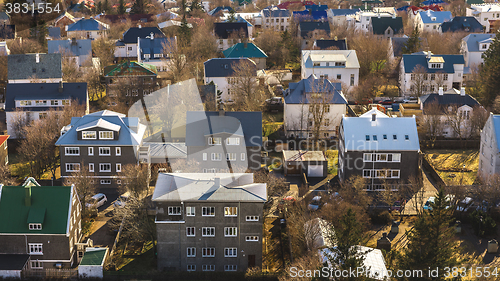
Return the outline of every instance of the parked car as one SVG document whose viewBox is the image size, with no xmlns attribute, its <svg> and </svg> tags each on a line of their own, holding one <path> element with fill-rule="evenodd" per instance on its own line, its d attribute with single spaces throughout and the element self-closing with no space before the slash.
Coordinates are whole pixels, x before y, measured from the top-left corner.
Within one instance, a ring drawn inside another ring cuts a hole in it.
<svg viewBox="0 0 500 281">
<path fill-rule="evenodd" d="M 384 99 L 386 100 L 382 100 L 378 102 L 379 104 L 384 105 L 392 105 L 392 103 L 393 103 L 391 99 Z"/>
<path fill-rule="evenodd" d="M 435 197 L 430 197 L 426 202 L 424 205 L 424 210 L 432 210 L 431 203 L 432 205 L 435 201 Z"/>
<path fill-rule="evenodd" d="M 319 209 L 321 201 L 321 196 L 316 196 L 310 201 L 312 202 L 308 205 L 308 209 L 312 211 L 315 211 Z"/>
<path fill-rule="evenodd" d="M 125 206 L 126 202 L 127 201 L 129 197 L 129 193 L 127 192 L 119 196 L 119 198 L 114 202 L 113 206 L 116 208 L 120 208 L 124 206 Z"/>
<path fill-rule="evenodd" d="M 469 197 L 466 197 L 458 203 L 456 210 L 460 212 L 466 212 L 472 207 L 473 203 L 473 199 Z"/>
<path fill-rule="evenodd" d="M 401 211 L 404 207 L 404 201 L 400 200 L 398 200 L 394 202 L 393 206 L 391 206 L 391 211 L 396 211 L 401 212 Z"/>
<path fill-rule="evenodd" d="M 266 104 L 267 103 L 270 105 L 280 105 L 284 103 L 282 97 L 273 97 L 271 98 L 266 100 Z"/>
<path fill-rule="evenodd" d="M 105 194 L 101 193 L 99 193 L 95 195 L 86 203 L 86 207 L 89 208 L 98 208 L 105 204 L 107 202 L 107 198 Z"/>
</svg>

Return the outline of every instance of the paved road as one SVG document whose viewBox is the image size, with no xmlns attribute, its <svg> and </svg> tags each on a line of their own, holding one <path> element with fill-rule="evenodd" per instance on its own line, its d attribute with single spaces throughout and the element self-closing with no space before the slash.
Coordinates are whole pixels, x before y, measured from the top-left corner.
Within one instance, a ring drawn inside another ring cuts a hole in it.
<svg viewBox="0 0 500 281">
<path fill-rule="evenodd" d="M 417 213 L 415 206 L 420 210 L 422 209 L 422 205 L 430 198 L 428 197 L 434 196 L 437 192 L 437 186 L 428 175 L 424 169 L 423 174 L 423 187 L 421 191 L 416 193 L 410 200 L 406 203 L 404 213 L 406 215 L 416 215 Z"/>
<path fill-rule="evenodd" d="M 108 222 L 113 216 L 113 204 L 119 196 L 119 192 L 115 189 L 105 188 L 101 188 L 98 192 L 104 193 L 108 199 L 107 203 L 102 206 L 98 208 L 98 215 L 90 230 L 90 234 L 89 238 L 93 240 L 94 246 L 107 246 L 111 249 L 113 245 L 116 233 L 110 231 L 109 227 Z"/>
</svg>

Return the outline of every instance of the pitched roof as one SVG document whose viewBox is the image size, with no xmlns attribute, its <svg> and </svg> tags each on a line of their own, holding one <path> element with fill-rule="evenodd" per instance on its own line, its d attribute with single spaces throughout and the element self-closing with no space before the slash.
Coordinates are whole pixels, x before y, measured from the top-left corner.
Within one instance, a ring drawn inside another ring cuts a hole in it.
<svg viewBox="0 0 500 281">
<path fill-rule="evenodd" d="M 223 12 L 225 11 L 229 12 L 234 11 L 231 6 L 219 6 L 215 8 L 208 12 L 208 15 L 213 16 L 217 15 L 219 12 Z"/>
<path fill-rule="evenodd" d="M 253 65 L 255 65 L 255 77 L 257 74 L 257 68 L 255 64 L 251 59 L 247 58 L 213 58 L 204 62 L 204 67 L 205 77 L 229 77 L 234 75 L 234 71 L 233 66 L 238 63 L 239 63 L 243 60 L 247 60 Z"/>
<path fill-rule="evenodd" d="M 428 11 L 423 11 L 419 12 L 421 18 L 423 23 L 425 24 L 430 23 L 442 23 L 446 21 L 451 21 L 453 17 L 450 11 L 440 11 L 426 10 Z M 435 19 L 435 20 L 432 19 L 436 18 Z"/>
<path fill-rule="evenodd" d="M 151 163 L 162 163 L 166 162 L 166 159 L 180 159 L 178 158 L 185 159 L 187 156 L 187 148 L 185 143 L 175 143 L 153 142 L 144 142 L 143 145 L 145 146 L 149 146 L 150 151 L 149 154 L 151 158 Z"/>
<path fill-rule="evenodd" d="M 9 14 L 5 13 L 7 12 L 1 11 L 0 12 L 0 21 L 9 21 L 10 19 L 10 18 Z"/>
<path fill-rule="evenodd" d="M 248 38 L 248 27 L 247 23 L 243 22 L 221 22 L 217 23 L 214 23 L 214 32 L 217 37 L 223 39 L 228 39 L 231 35 L 233 33 L 238 33 L 243 32 L 243 36 L 244 38 Z"/>
<path fill-rule="evenodd" d="M 85 254 L 84 255 L 79 265 L 81 266 L 98 265 L 103 265 L 107 252 L 108 252 L 108 248 L 86 248 Z"/>
<path fill-rule="evenodd" d="M 0 135 L 0 145 L 2 145 L 5 141 L 6 143 L 7 139 L 11 136 L 9 135 Z"/>
<path fill-rule="evenodd" d="M 427 56 L 424 54 L 417 53 L 419 54 L 404 54 L 402 62 L 404 63 L 404 69 L 405 73 L 411 73 L 418 64 L 425 68 L 428 73 L 436 73 L 440 72 L 447 73 L 453 73 L 455 72 L 454 68 L 454 64 L 465 64 L 463 55 L 433 55 L 430 57 L 441 57 L 444 61 L 443 68 L 439 69 L 429 69 L 428 66 Z"/>
<path fill-rule="evenodd" d="M 322 151 L 316 151 L 294 150 L 283 150 L 283 153 L 284 161 L 294 162 L 307 161 L 327 161 L 326 157 Z"/>
<path fill-rule="evenodd" d="M 339 16 L 352 15 L 357 14 L 355 13 L 359 11 L 358 9 L 331 9 L 331 12 L 333 16 Z"/>
<path fill-rule="evenodd" d="M 177 39 L 178 38 L 174 37 L 172 38 L 155 38 L 152 40 L 149 38 L 139 39 L 140 53 L 142 59 L 144 59 L 144 54 L 149 54 L 151 59 L 154 59 L 154 54 L 163 54 L 163 46 L 172 44 L 177 47 Z"/>
<path fill-rule="evenodd" d="M 222 52 L 226 58 L 239 58 L 243 57 L 248 58 L 267 58 L 268 56 L 258 47 L 253 43 L 237 43 Z"/>
<path fill-rule="evenodd" d="M 455 105 L 459 106 L 466 105 L 473 107 L 479 105 L 476 99 L 467 94 L 463 96 L 459 94 L 453 93 L 443 93 L 443 95 L 439 95 L 438 93 L 433 93 L 431 94 L 427 94 L 420 97 L 420 103 L 423 104 L 425 111 L 425 105 L 435 102 L 439 105 L 444 106 L 451 106 Z"/>
<path fill-rule="evenodd" d="M 92 31 L 103 30 L 107 30 L 109 29 L 109 25 L 103 23 L 93 18 L 89 18 L 91 19 L 82 19 L 74 23 L 67 26 L 67 30 L 68 32 L 75 31 Z"/>
<path fill-rule="evenodd" d="M 145 38 L 151 36 L 151 32 L 152 33 L 154 34 L 154 38 L 163 38 L 165 37 L 164 33 L 157 27 L 156 26 L 152 27 L 133 27 L 128 29 L 123 35 L 123 40 L 120 40 L 126 44 L 135 44 L 138 42 L 138 38 Z"/>
<path fill-rule="evenodd" d="M 178 202 L 209 201 L 238 202 L 260 202 L 262 203 L 267 201 L 267 192 L 266 183 L 253 183 L 253 174 L 249 173 L 174 173 L 159 173 L 154 192 L 152 197 L 152 201 L 159 202 L 171 201 Z"/>
<path fill-rule="evenodd" d="M 188 111 L 186 115 L 186 146 L 206 146 L 205 136 L 220 133 L 225 133 L 239 135 L 244 137 L 245 146 L 262 146 L 262 112 L 224 112 L 224 116 L 220 116 L 218 111 Z"/>
<path fill-rule="evenodd" d="M 62 100 L 69 99 L 78 100 L 80 104 L 86 105 L 88 100 L 87 89 L 87 83 L 63 83 L 62 91 L 59 91 L 60 83 L 9 83 L 6 87 L 5 108 L 5 112 L 14 111 L 16 108 L 16 101 L 25 100 Z M 49 110 L 50 107 L 46 106 L 36 106 L 33 102 L 31 106 L 25 106 L 24 109 L 31 111 L 44 111 Z"/>
<path fill-rule="evenodd" d="M 333 83 L 326 79 L 319 79 L 313 74 L 306 79 L 303 79 L 296 83 L 289 83 L 289 89 L 286 90 L 285 95 L 285 104 L 308 104 L 309 102 L 307 93 L 318 92 L 325 93 L 329 93 L 331 96 L 330 104 L 347 104 L 347 101 L 341 91 L 341 83 Z"/>
<path fill-rule="evenodd" d="M 327 5 L 319 5 L 313 4 L 315 5 L 305 5 L 305 9 L 307 10 L 316 11 L 325 11 L 329 8 L 328 7 Z"/>
<path fill-rule="evenodd" d="M 16 29 L 15 25 L 0 25 L 0 39 L 14 39 L 16 35 Z"/>
<path fill-rule="evenodd" d="M 415 117 L 401 117 L 391 118 L 385 115 L 377 113 L 378 110 L 372 109 L 373 110 L 359 117 L 343 117 L 342 121 L 342 125 L 344 129 L 344 134 L 345 151 L 371 151 L 375 150 L 380 151 L 419 151 L 420 149 Z M 376 119 L 372 122 L 372 114 L 376 114 Z M 377 136 L 377 140 L 374 140 L 373 136 Z M 366 145 L 360 146 L 359 143 L 363 143 Z M 408 140 L 405 139 L 408 135 Z M 395 134 L 396 139 L 393 138 Z M 366 139 L 368 135 L 369 140 Z"/>
<path fill-rule="evenodd" d="M 309 36 L 309 32 L 312 32 L 316 30 L 324 30 L 329 36 L 330 32 L 330 27 L 328 21 L 324 22 L 300 22 L 299 25 L 300 34 L 302 38 L 305 38 Z"/>
<path fill-rule="evenodd" d="M 481 42 L 485 40 L 491 39 L 496 37 L 496 34 L 488 34 L 476 33 L 472 33 L 463 38 L 462 41 L 465 41 L 467 45 L 467 51 L 470 52 L 478 52 L 480 51 L 479 47 Z"/>
<path fill-rule="evenodd" d="M 474 17 L 456 16 L 449 22 L 444 22 L 441 24 L 441 28 L 442 32 L 453 32 L 457 31 L 476 32 L 481 32 L 483 31 L 483 27 L 481 23 Z"/>
<path fill-rule="evenodd" d="M 287 1 L 282 3 L 276 6 L 281 9 L 287 9 L 292 5 L 299 5 L 303 6 L 308 5 L 314 5 L 316 4 L 312 1 L 311 1 L 305 0 L 307 1 Z"/>
<path fill-rule="evenodd" d="M 500 115 L 495 115 L 491 114 L 492 123 L 495 136 L 498 149 L 500 152 Z"/>
<path fill-rule="evenodd" d="M 334 40 L 336 39 L 330 40 L 318 39 L 320 40 L 315 40 L 314 45 L 322 50 L 325 50 L 331 48 L 338 48 L 338 50 L 347 50 L 347 46 L 346 39 L 340 39 Z"/>
<path fill-rule="evenodd" d="M 387 30 L 390 26 L 394 33 L 395 34 L 399 34 L 397 33 L 403 32 L 403 26 L 402 17 L 394 17 L 396 18 L 388 17 L 372 17 L 372 22 L 373 34 L 380 35 L 384 35 L 386 30 Z"/>
<path fill-rule="evenodd" d="M 25 266 L 29 260 L 30 256 L 31 255 L 25 254 L 0 254 L 0 271 L 9 270 L 20 270 L 24 269 Z"/>
<path fill-rule="evenodd" d="M 4 186 L 0 187 L 0 233 L 33 234 L 66 234 L 67 232 L 69 210 L 71 202 L 72 186 L 38 186 L 34 185 L 30 187 L 31 189 L 31 206 L 25 206 L 26 191 L 24 186 Z M 42 230 L 29 230 L 28 220 L 30 212 L 42 210 L 46 210 L 43 218 L 37 218 L 37 220 L 42 220 Z"/>
<path fill-rule="evenodd" d="M 127 117 L 123 114 L 106 110 L 89 114 L 82 117 L 73 117 L 69 126 L 69 130 L 56 141 L 56 146 L 79 145 L 101 145 L 104 143 L 110 146 L 116 146 L 121 145 L 134 146 L 141 145 L 146 128 L 146 126 L 140 123 L 138 117 Z M 120 131 L 118 140 L 78 140 L 77 135 L 78 128 L 80 129 L 91 126 L 102 126 L 106 128 Z"/>
<path fill-rule="evenodd" d="M 280 9 L 276 7 L 270 7 L 272 8 L 267 7 L 269 8 L 264 8 L 261 12 L 264 17 L 290 17 L 290 11 L 286 9 Z"/>
<path fill-rule="evenodd" d="M 132 61 L 126 61 L 119 64 L 107 66 L 104 69 L 104 76 L 107 77 L 133 76 L 157 76 L 157 71 L 156 66 L 138 62 Z"/>
<path fill-rule="evenodd" d="M 54 25 L 58 23 L 61 19 L 66 18 L 73 22 L 73 23 L 77 21 L 76 20 L 75 17 L 70 14 L 66 11 L 65 12 L 58 16 L 54 21 Z"/>
<path fill-rule="evenodd" d="M 305 20 L 313 20 L 317 21 L 321 20 L 325 20 L 328 18 L 327 13 L 325 10 L 304 10 L 302 11 L 293 11 L 293 16 L 294 20 L 304 21 Z"/>
<path fill-rule="evenodd" d="M 48 27 L 48 36 L 53 39 L 60 39 L 61 37 L 61 28 L 59 27 Z"/>
<path fill-rule="evenodd" d="M 303 63 L 306 68 L 312 68 L 314 62 L 330 62 L 341 61 L 345 62 L 345 68 L 358 68 L 360 67 L 356 52 L 355 50 L 302 50 L 302 60 L 307 60 Z"/>
<path fill-rule="evenodd" d="M 41 79 L 62 78 L 62 71 L 61 54 L 57 53 L 51 54 L 38 54 L 39 59 L 39 63 L 36 62 L 37 54 L 24 54 L 8 55 L 8 79 L 28 79 L 31 77 L 36 77 L 37 79 Z"/>
<path fill-rule="evenodd" d="M 86 57 L 91 56 L 92 52 L 91 40 L 87 39 L 77 40 L 68 39 L 66 40 L 51 40 L 47 41 L 48 45 L 48 53 L 59 53 L 61 49 L 68 52 L 74 56 L 81 56 Z"/>
</svg>

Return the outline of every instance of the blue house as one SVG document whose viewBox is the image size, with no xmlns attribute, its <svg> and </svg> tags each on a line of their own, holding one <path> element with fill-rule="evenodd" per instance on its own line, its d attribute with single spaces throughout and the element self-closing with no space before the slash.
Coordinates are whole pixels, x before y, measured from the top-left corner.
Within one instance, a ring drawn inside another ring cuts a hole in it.
<svg viewBox="0 0 500 281">
<path fill-rule="evenodd" d="M 82 19 L 74 23 L 67 26 L 67 32 L 68 38 L 84 38 L 93 40 L 97 39 L 103 36 L 105 37 L 109 29 L 109 25 L 101 22 L 93 18 L 87 19 Z"/>
<path fill-rule="evenodd" d="M 455 16 L 451 21 L 447 22 L 443 22 L 441 26 L 441 30 L 443 33 L 446 32 L 455 32 L 459 31 L 466 32 L 481 32 L 481 34 L 484 30 L 483 26 L 479 22 L 475 17 L 469 16 L 471 17 L 461 16 Z"/>
</svg>

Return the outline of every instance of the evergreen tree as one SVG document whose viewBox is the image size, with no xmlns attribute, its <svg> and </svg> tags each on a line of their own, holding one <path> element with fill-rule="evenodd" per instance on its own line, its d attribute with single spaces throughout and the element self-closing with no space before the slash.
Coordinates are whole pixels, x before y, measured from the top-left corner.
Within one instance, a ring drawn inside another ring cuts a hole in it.
<svg viewBox="0 0 500 281">
<path fill-rule="evenodd" d="M 136 0 L 133 5 L 131 9 L 131 14 L 144 14 L 145 12 L 146 5 L 145 0 Z"/>
<path fill-rule="evenodd" d="M 193 0 L 190 7 L 190 11 L 192 12 L 197 10 L 201 12 L 205 12 L 204 9 L 201 5 L 199 0 Z"/>
<path fill-rule="evenodd" d="M 119 0 L 119 5 L 117 11 L 117 13 L 121 15 L 125 14 L 125 9 L 124 0 Z"/>
<path fill-rule="evenodd" d="M 408 234 L 408 244 L 404 253 L 400 261 L 399 269 L 406 270 L 423 270 L 424 276 L 407 278 L 406 280 L 444 280 L 445 268 L 449 267 L 450 269 L 458 264 L 455 256 L 458 244 L 454 238 L 454 228 L 450 226 L 452 219 L 452 208 L 449 208 L 449 201 L 441 188 L 436 197 L 435 202 L 431 204 L 431 210 L 422 212 L 418 217 L 413 228 Z M 434 270 L 439 267 L 439 277 L 430 277 L 429 270 Z"/>
<path fill-rule="evenodd" d="M 403 54 L 409 54 L 413 53 L 418 52 L 421 46 L 421 44 L 419 36 L 419 31 L 417 27 L 416 26 L 411 35 L 408 39 L 406 43 L 403 47 L 402 50 Z"/>
<path fill-rule="evenodd" d="M 103 8 L 102 3 L 100 0 L 97 4 L 96 10 L 98 14 L 102 13 Z"/>
<path fill-rule="evenodd" d="M 108 0 L 105 0 L 103 5 L 102 8 L 102 12 L 106 13 L 107 15 L 110 11 L 110 8 Z"/>
<path fill-rule="evenodd" d="M 500 31 L 496 33 L 496 38 L 492 42 L 489 47 L 489 49 L 484 52 L 482 56 L 484 60 L 484 62 L 480 72 L 481 73 L 480 77 L 481 92 L 481 96 L 480 100 L 482 105 L 487 106 L 492 105 L 494 100 L 500 93 Z"/>
<path fill-rule="evenodd" d="M 189 28 L 188 24 L 186 19 L 185 18 L 181 20 L 181 25 L 179 28 L 179 37 L 180 43 L 186 45 L 184 46 L 188 46 L 190 44 L 191 38 L 191 28 Z"/>
</svg>

